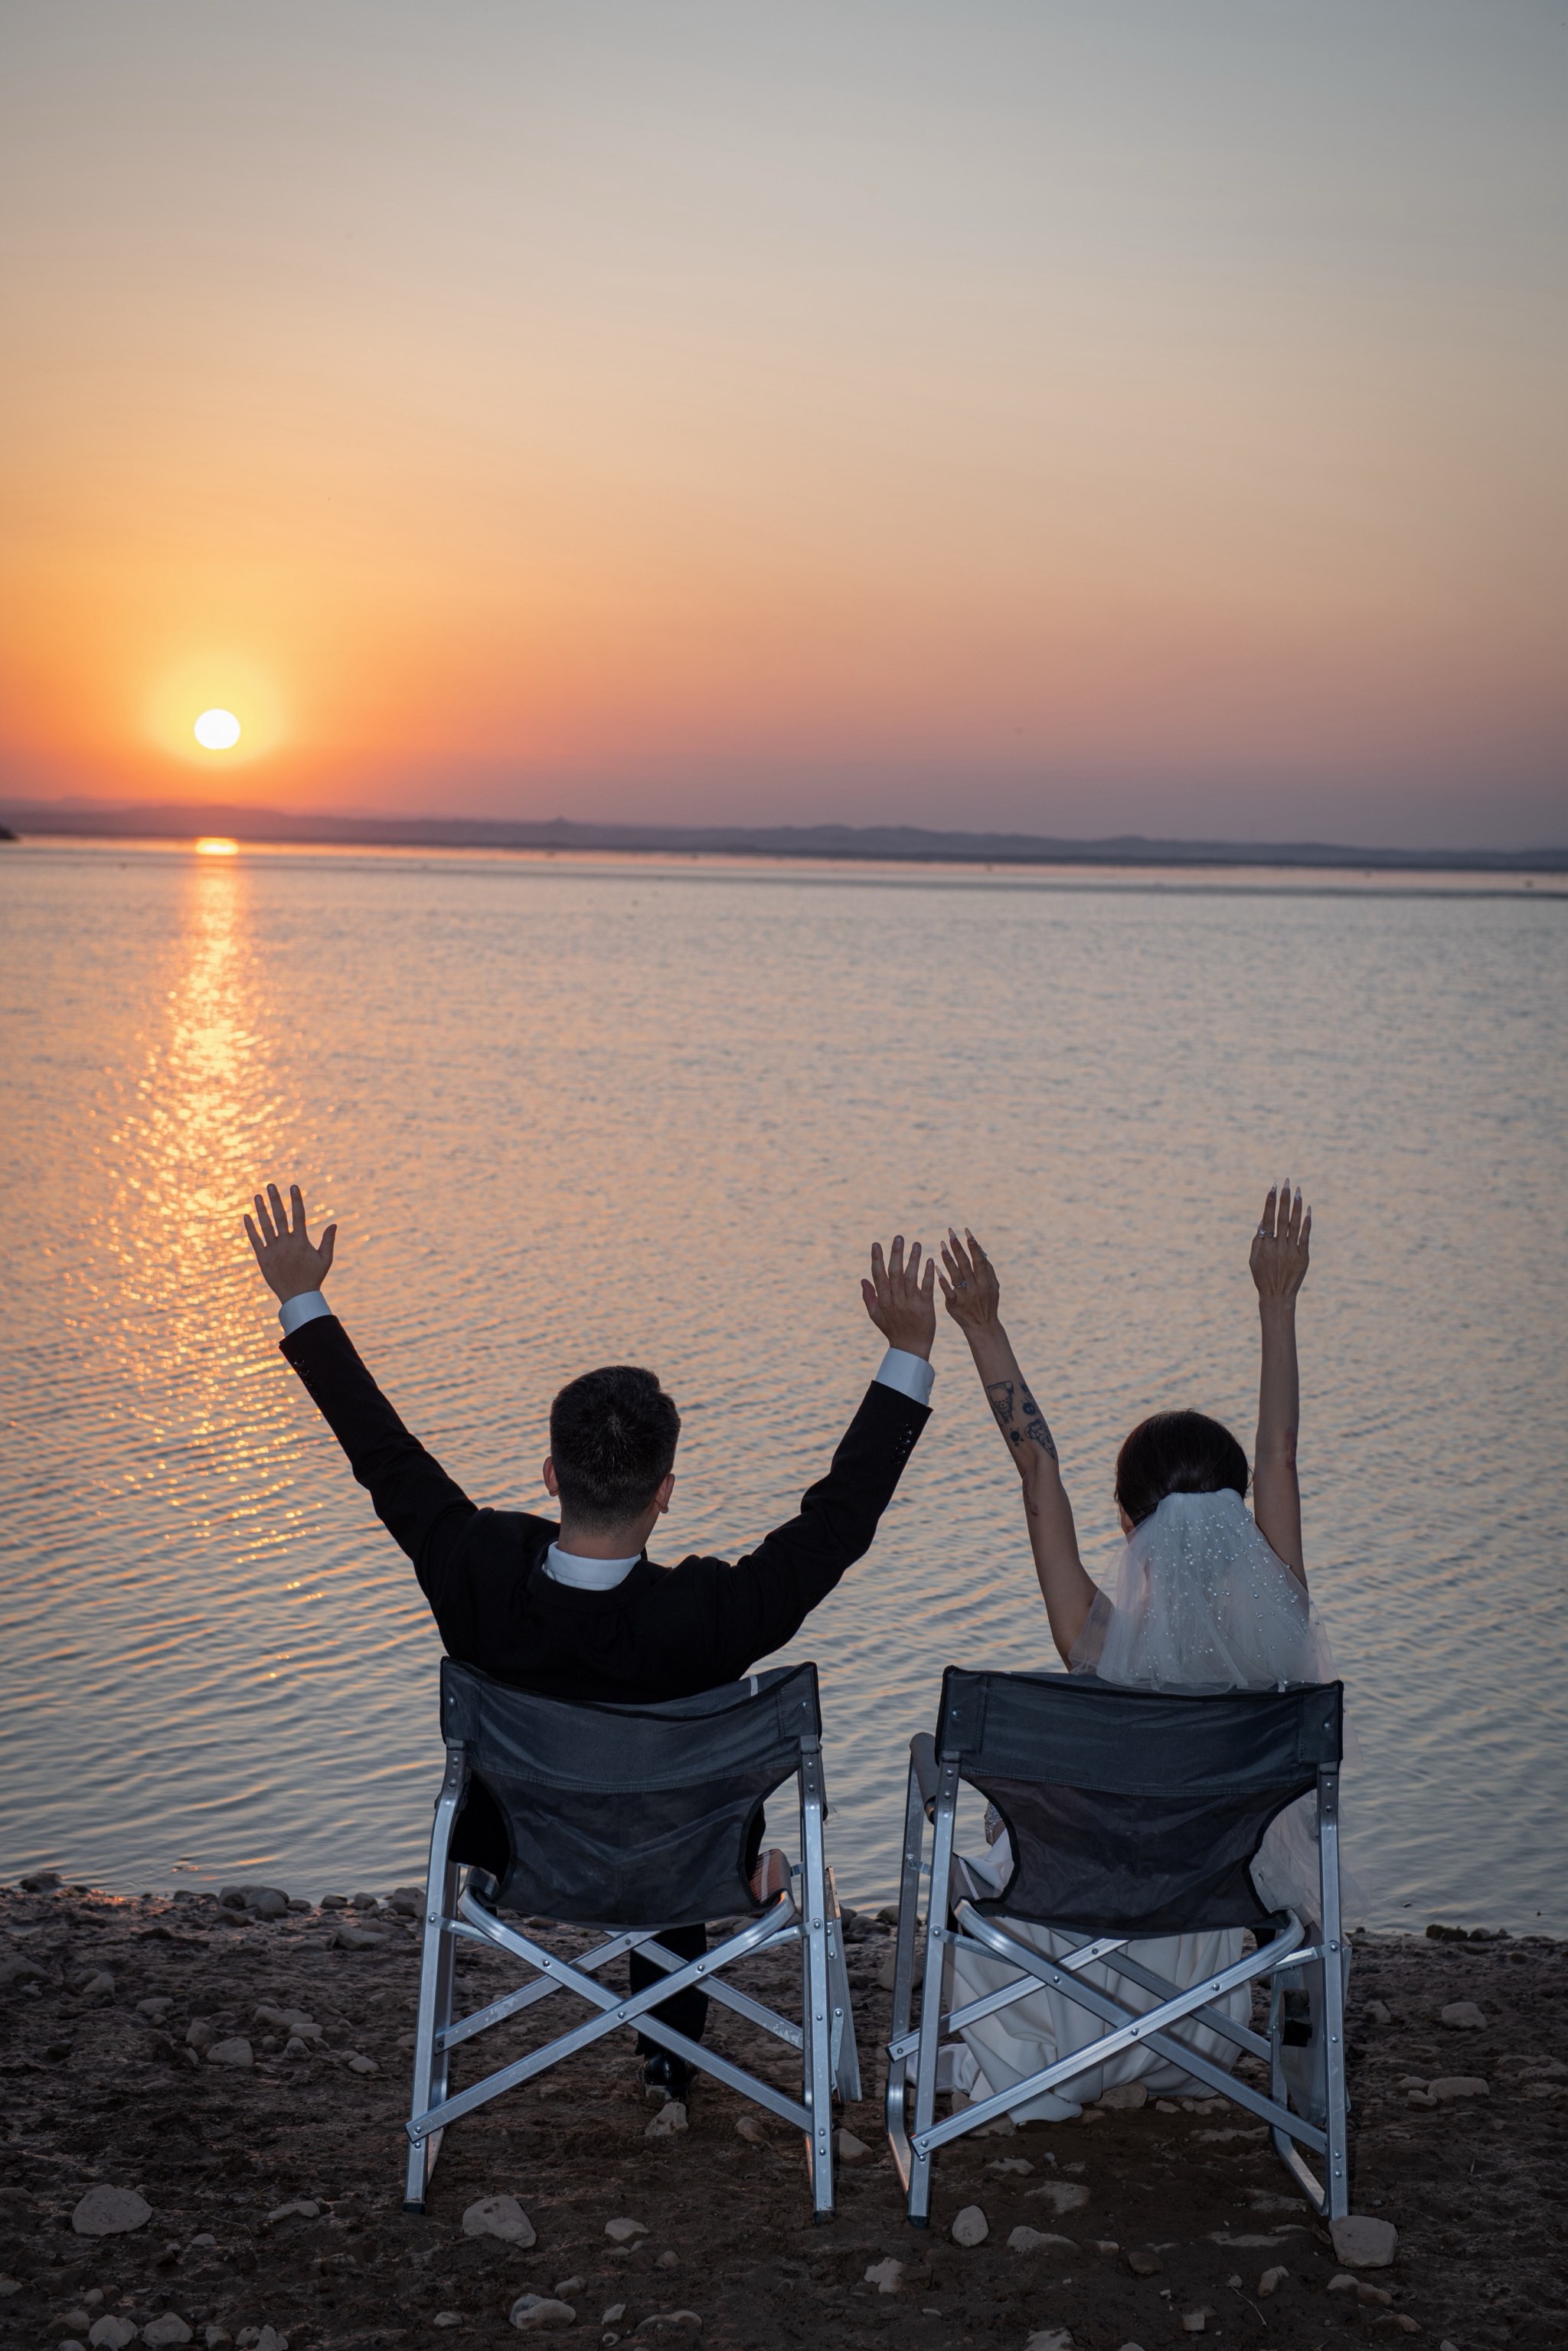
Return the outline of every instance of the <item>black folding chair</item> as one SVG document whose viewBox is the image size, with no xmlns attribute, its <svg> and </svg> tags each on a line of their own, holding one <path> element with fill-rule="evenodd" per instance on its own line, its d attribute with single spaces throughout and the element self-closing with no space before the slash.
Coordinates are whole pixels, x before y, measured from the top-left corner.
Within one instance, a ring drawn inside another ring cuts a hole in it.
<svg viewBox="0 0 1568 2351">
<path fill-rule="evenodd" d="M 821 1724 L 815 1665 L 778 1669 L 688 1698 L 643 1707 L 564 1703 L 512 1688 L 450 1658 L 442 1665 L 442 1715 L 448 1756 L 430 1848 L 404 2208 L 422 2210 L 445 2126 L 620 2028 L 638 2032 L 795 2125 L 808 2136 L 815 2211 L 833 2210 L 831 2095 L 858 2099 L 860 2081 L 836 1894 L 824 1857 Z M 797 2100 L 672 2028 L 651 2011 L 693 1987 L 801 2053 L 802 2090 Z M 591 2018 L 529 2054 L 455 2092 L 450 2086 L 451 2053 L 486 2030 L 564 1991 L 587 2003 Z M 801 1864 L 794 1870 L 773 1854 L 766 1899 L 753 1894 L 747 1859 L 763 1800 L 791 1778 L 799 1781 Z M 802 1946 L 802 2003 L 799 2024 L 720 1979 L 738 1959 L 792 1942 Z M 532 1971 L 519 1988 L 455 2021 L 455 1956 L 465 1940 L 509 1956 Z M 470 1800 L 504 1833 L 509 1856 L 499 1876 L 453 1860 L 455 1828 Z M 700 1959 L 682 1961 L 658 1944 L 657 1928 L 738 1917 L 745 1922 Z M 606 1928 L 605 1939 L 570 1961 L 498 1914 Z M 599 1971 L 634 1949 L 664 1972 L 661 1981 L 627 1997 L 599 1981 Z"/>
<path fill-rule="evenodd" d="M 1349 2210 L 1337 1824 L 1343 1694 L 1341 1684 L 1205 1696 L 1128 1690 L 1085 1677 L 949 1671 L 945 1675 L 937 1734 L 912 1740 L 887 2086 L 887 2131 L 914 2223 L 928 2220 L 933 2156 L 939 2147 L 1140 2043 L 1268 2123 L 1281 2160 L 1317 2211 L 1333 2220 Z M 1103 2023 L 1102 2036 L 1005 2090 L 936 2121 L 937 2053 L 943 2038 L 1030 1995 L 1047 1985 Z M 1320 1903 L 1316 1941 L 1295 1913 L 1266 1910 L 1249 1871 L 1270 1822 L 1285 1805 L 1315 1790 L 1319 1807 Z M 1251 1928 L 1259 1948 L 1194 1986 L 1174 1986 L 1127 1951 L 1129 1942 L 1222 1928 Z M 954 1851 L 955 1815 L 961 1782 L 983 1791 L 1007 1824 L 1016 1866 L 1001 1894 L 987 1898 Z M 1270 2064 L 1270 2095 L 1201 2054 L 1173 2029 L 1188 2020 Z M 952 1953 L 966 1949 L 1019 1970 L 1000 1991 L 951 2006 Z M 1258 1977 L 1271 1980 L 1267 2036 L 1235 2022 L 1216 2002 Z M 910 2029 L 926 1819 L 935 1824 L 919 2026 Z M 1009 1919 L 1046 1926 L 1070 1939 L 1064 1956 L 1049 1959 L 1009 1931 Z M 1092 1965 L 1155 1995 L 1156 2005 L 1140 2011 L 1081 1976 Z M 1326 2185 L 1306 2165 L 1301 2146 L 1324 2159 Z M 1314 2030 L 1301 2018 L 1310 1998 L 1319 2008 Z M 1315 2060 L 1303 2083 L 1301 2057 Z"/>
</svg>

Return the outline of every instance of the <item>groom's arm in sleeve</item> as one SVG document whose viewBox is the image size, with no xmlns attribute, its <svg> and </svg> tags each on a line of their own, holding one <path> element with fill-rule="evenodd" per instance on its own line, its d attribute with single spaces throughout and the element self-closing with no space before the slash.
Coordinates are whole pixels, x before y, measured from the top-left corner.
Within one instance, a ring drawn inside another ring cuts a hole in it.
<svg viewBox="0 0 1568 2351">
<path fill-rule="evenodd" d="M 446 1569 L 477 1509 L 407 1427 L 380 1389 L 342 1324 L 320 1301 L 315 1311 L 289 1316 L 287 1305 L 281 1349 L 344 1451 L 354 1478 L 367 1490 L 377 1517 L 412 1562 L 428 1601 L 437 1606 Z M 289 1301 L 298 1311 L 306 1301 Z"/>
<path fill-rule="evenodd" d="M 798 1515 L 766 1536 L 754 1552 L 715 1573 L 711 1596 L 716 1679 L 735 1678 L 794 1636 L 806 1617 L 872 1545 L 879 1523 L 927 1419 L 934 1374 L 928 1359 L 936 1332 L 932 1263 L 920 1279 L 920 1247 L 915 1244 L 905 1266 L 901 1236 L 884 1263 L 880 1244 L 873 1249 L 873 1279 L 862 1284 L 869 1314 L 888 1342 L 887 1354 L 836 1449 L 827 1475 L 806 1491 Z"/>
<path fill-rule="evenodd" d="M 423 1590 L 437 1614 L 444 1572 L 476 1511 L 472 1501 L 409 1431 L 379 1387 L 320 1290 L 334 1255 L 336 1226 L 325 1228 L 319 1246 L 309 1241 L 300 1188 L 290 1186 L 292 1222 L 274 1185 L 255 1196 L 256 1217 L 244 1219 L 261 1272 L 279 1301 L 283 1352 L 341 1446 L 356 1480 L 368 1491 L 378 1518 L 413 1563 Z"/>
</svg>

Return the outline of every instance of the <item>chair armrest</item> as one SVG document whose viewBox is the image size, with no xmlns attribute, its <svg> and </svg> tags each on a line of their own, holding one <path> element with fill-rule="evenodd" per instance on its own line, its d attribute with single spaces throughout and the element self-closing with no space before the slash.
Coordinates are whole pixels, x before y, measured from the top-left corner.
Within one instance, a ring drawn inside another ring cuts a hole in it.
<svg viewBox="0 0 1568 2351">
<path fill-rule="evenodd" d="M 923 1732 L 913 1737 L 910 1743 L 911 1762 L 919 1786 L 922 1800 L 928 1817 L 932 1814 L 939 1782 L 939 1773 L 933 1734 Z"/>
<path fill-rule="evenodd" d="M 760 1905 L 767 1905 L 782 1894 L 791 1892 L 792 1879 L 790 1866 L 787 1855 L 779 1848 L 769 1848 L 762 1854 L 749 1881 L 753 1898 Z"/>
</svg>

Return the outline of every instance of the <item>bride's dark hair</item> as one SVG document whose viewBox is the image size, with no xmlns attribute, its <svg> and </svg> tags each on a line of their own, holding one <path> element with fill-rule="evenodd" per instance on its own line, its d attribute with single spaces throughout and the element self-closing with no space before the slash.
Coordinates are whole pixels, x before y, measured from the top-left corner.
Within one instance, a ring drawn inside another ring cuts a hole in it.
<svg viewBox="0 0 1568 2351">
<path fill-rule="evenodd" d="M 1137 1426 L 1124 1441 L 1117 1459 L 1114 1499 L 1135 1527 L 1150 1517 L 1168 1494 L 1218 1492 L 1229 1488 L 1244 1497 L 1249 1481 L 1246 1456 L 1236 1437 L 1220 1423 L 1193 1409 L 1155 1413 Z"/>
</svg>

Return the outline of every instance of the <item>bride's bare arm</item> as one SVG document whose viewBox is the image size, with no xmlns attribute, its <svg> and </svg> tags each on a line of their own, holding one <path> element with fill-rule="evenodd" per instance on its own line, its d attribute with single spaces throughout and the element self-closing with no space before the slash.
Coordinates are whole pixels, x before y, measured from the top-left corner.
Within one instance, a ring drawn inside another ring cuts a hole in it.
<svg viewBox="0 0 1568 2351">
<path fill-rule="evenodd" d="M 1259 1293 L 1261 1337 L 1261 1370 L 1253 1484 L 1253 1510 L 1257 1523 L 1271 1548 L 1306 1583 L 1297 1462 L 1300 1405 L 1295 1302 L 1308 1269 L 1312 1213 L 1286 1180 L 1278 1189 L 1270 1188 L 1250 1249 L 1250 1269 Z"/>
<path fill-rule="evenodd" d="M 1061 1479 L 1056 1445 L 1022 1373 L 999 1318 L 999 1288 L 994 1268 L 976 1238 L 967 1230 L 965 1242 L 951 1232 L 942 1252 L 946 1275 L 941 1282 L 947 1311 L 964 1332 L 989 1404 L 1020 1477 L 1030 1545 L 1053 1639 L 1065 1662 L 1082 1630 L 1097 1591 L 1081 1562 L 1071 1505 Z"/>
</svg>

